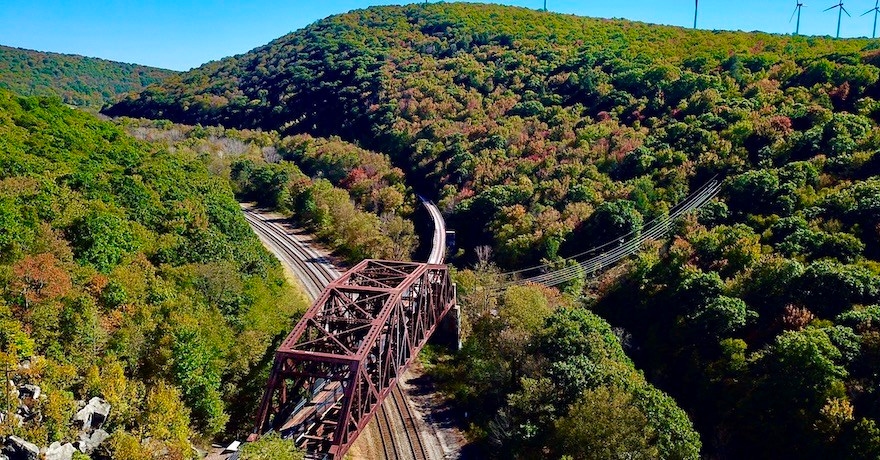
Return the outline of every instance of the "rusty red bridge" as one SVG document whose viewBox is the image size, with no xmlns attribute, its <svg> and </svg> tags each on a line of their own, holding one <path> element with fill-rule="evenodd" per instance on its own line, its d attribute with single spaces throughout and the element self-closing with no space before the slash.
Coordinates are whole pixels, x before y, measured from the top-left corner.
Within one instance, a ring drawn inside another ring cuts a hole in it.
<svg viewBox="0 0 880 460">
<path fill-rule="evenodd" d="M 327 286 L 319 297 L 276 351 L 273 368 L 257 415 L 256 436 L 272 430 L 296 442 L 310 457 L 341 459 L 449 311 L 456 305 L 456 292 L 445 265 L 377 260 L 364 260 Z"/>
</svg>

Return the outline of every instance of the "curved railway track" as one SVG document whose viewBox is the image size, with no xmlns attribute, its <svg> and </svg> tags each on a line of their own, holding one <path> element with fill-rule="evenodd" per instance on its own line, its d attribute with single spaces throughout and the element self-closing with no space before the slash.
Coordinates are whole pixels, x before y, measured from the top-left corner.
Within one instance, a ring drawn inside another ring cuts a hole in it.
<svg viewBox="0 0 880 460">
<path fill-rule="evenodd" d="M 310 300 L 314 301 L 331 281 L 341 276 L 341 272 L 323 255 L 309 243 L 300 239 L 282 219 L 268 218 L 264 215 L 248 207 L 241 206 L 247 221 L 257 235 L 285 265 L 289 267 L 302 284 Z M 396 386 L 371 422 L 375 424 L 383 454 L 387 459 L 414 460 L 429 460 L 430 456 L 421 435 L 416 416 L 406 395 Z M 445 226 L 438 210 L 431 202 L 424 202 L 435 222 L 432 252 L 428 263 L 442 263 L 443 251 L 445 247 Z M 442 245 L 438 253 L 438 242 Z"/>
<path fill-rule="evenodd" d="M 434 226 L 434 230 L 432 240 L 432 249 L 427 261 L 430 264 L 442 264 L 445 258 L 446 242 L 446 231 L 445 222 L 440 211 L 434 203 L 419 195 L 419 199 L 428 211 Z"/>
<path fill-rule="evenodd" d="M 341 276 L 341 272 L 327 259 L 308 243 L 295 238 L 292 233 L 281 223 L 273 219 L 267 219 L 262 215 L 249 209 L 243 209 L 245 217 L 260 239 L 276 250 L 272 251 L 287 264 L 302 283 L 310 300 L 314 301 L 331 281 Z"/>
<path fill-rule="evenodd" d="M 507 274 L 520 275 L 519 279 L 503 284 L 498 288 L 529 282 L 552 286 L 593 271 L 599 271 L 638 251 L 645 240 L 661 236 L 667 232 L 677 217 L 699 208 L 714 197 L 720 189 L 720 184 L 713 179 L 676 206 L 668 216 L 651 223 L 640 234 L 628 235 L 621 239 L 618 245 L 607 244 L 579 255 L 584 256 L 595 255 L 587 260 L 575 260 L 576 265 L 553 271 L 547 270 L 547 266 L 534 267 Z M 284 219 L 268 219 L 263 215 L 243 205 L 242 209 L 248 222 L 260 238 L 284 264 L 290 268 L 301 282 L 312 302 L 318 298 L 325 287 L 332 281 L 341 276 L 341 272 L 324 256 L 308 243 L 299 238 L 284 223 Z M 417 419 L 407 397 L 396 384 L 370 422 L 376 429 L 383 454 L 387 459 L 426 460 L 437 454 L 426 447 Z M 419 197 L 431 216 L 434 226 L 432 249 L 427 262 L 431 264 L 442 264 L 445 257 L 446 243 L 446 232 L 445 223 L 438 208 L 431 202 Z M 530 272 L 539 272 L 531 276 L 521 276 Z"/>
</svg>

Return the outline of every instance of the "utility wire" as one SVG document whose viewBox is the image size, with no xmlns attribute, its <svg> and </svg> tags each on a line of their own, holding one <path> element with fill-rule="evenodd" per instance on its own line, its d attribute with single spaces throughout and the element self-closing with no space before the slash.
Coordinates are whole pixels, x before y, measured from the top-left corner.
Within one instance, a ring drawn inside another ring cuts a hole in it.
<svg viewBox="0 0 880 460">
<path fill-rule="evenodd" d="M 644 224 L 642 228 L 661 222 L 678 213 L 680 208 L 684 207 L 693 199 L 703 193 L 710 188 L 717 185 L 716 176 L 692 193 L 683 200 L 675 205 L 669 210 L 669 214 L 665 216 L 659 216 Z M 642 229 L 637 229 L 607 242 L 599 246 L 594 247 L 580 253 L 569 256 L 565 260 L 577 259 L 591 254 L 595 254 L 617 243 L 622 239 L 626 239 L 635 235 Z M 545 269 L 552 267 L 556 263 L 546 263 L 539 265 L 525 268 L 513 271 L 506 272 L 501 274 L 503 276 L 511 276 L 527 272 Z"/>
<path fill-rule="evenodd" d="M 584 276 L 584 272 L 594 275 L 600 271 L 638 252 L 646 241 L 659 238 L 667 234 L 676 220 L 683 215 L 700 208 L 717 195 L 720 190 L 720 183 L 713 178 L 681 202 L 675 205 L 668 215 L 656 218 L 644 225 L 637 231 L 633 231 L 619 238 L 565 259 L 562 262 L 576 262 L 576 263 L 558 270 L 542 273 L 529 277 L 522 277 L 499 285 L 495 290 L 500 291 L 507 287 L 529 283 L 553 286 L 567 282 Z M 546 270 L 554 264 L 545 264 L 537 266 L 503 274 L 509 276 L 534 271 Z M 582 261 L 577 260 L 584 256 L 597 253 L 603 250 L 606 251 Z M 616 242 L 618 246 L 612 247 Z"/>
</svg>

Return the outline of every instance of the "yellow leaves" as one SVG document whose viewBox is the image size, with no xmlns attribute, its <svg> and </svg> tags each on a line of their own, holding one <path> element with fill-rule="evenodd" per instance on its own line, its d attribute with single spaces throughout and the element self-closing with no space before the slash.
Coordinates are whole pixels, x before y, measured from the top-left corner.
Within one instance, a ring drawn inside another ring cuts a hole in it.
<svg viewBox="0 0 880 460">
<path fill-rule="evenodd" d="M 815 429 L 827 436 L 829 440 L 833 440 L 838 435 L 845 424 L 854 420 L 854 407 L 847 399 L 835 397 L 830 397 L 819 413 L 819 417 L 815 424 Z"/>
<path fill-rule="evenodd" d="M 555 309 L 555 305 L 551 304 L 551 300 L 559 300 L 551 294 L 552 290 L 545 287 L 534 285 L 516 286 L 507 289 L 504 294 L 499 309 L 499 317 L 511 328 L 523 330 L 533 334 L 539 331 L 545 320 Z"/>
<path fill-rule="evenodd" d="M 161 380 L 157 385 L 152 388 L 147 397 L 146 411 L 144 419 L 144 426 L 148 435 L 159 440 L 166 441 L 182 446 L 188 445 L 190 414 L 189 408 L 184 405 L 180 391 L 175 387 Z"/>
<path fill-rule="evenodd" d="M 116 430 L 108 441 L 110 450 L 112 453 L 112 458 L 119 460 L 153 460 L 153 456 L 146 446 L 142 445 L 137 437 L 129 433 L 122 430 Z"/>
<path fill-rule="evenodd" d="M 39 410 L 43 417 L 42 423 L 48 430 L 49 442 L 75 438 L 77 430 L 71 426 L 70 421 L 76 413 L 76 404 L 71 393 L 62 391 L 45 391 L 45 399 L 40 401 Z"/>
<path fill-rule="evenodd" d="M 94 365 L 86 371 L 84 386 L 84 400 L 96 396 L 106 400 L 112 407 L 111 423 L 117 426 L 129 426 L 133 424 L 136 418 L 139 402 L 143 399 L 144 391 L 143 384 L 137 381 L 129 380 L 125 375 L 122 364 L 115 359 L 110 358 L 99 367 Z"/>
</svg>

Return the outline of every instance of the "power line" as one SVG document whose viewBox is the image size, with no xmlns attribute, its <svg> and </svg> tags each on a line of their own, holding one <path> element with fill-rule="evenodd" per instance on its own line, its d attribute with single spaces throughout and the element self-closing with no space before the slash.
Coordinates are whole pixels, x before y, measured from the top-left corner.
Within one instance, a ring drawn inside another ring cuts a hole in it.
<svg viewBox="0 0 880 460">
<path fill-rule="evenodd" d="M 670 209 L 668 216 L 659 216 L 643 224 L 642 228 L 653 225 L 678 213 L 678 210 L 683 207 L 694 198 L 703 193 L 717 183 L 715 175 L 713 178 Z M 591 254 L 595 254 L 601 250 L 608 248 L 617 243 L 622 239 L 630 238 L 636 235 L 642 229 L 636 229 L 607 242 L 601 245 L 567 257 L 566 260 L 577 259 Z M 531 271 L 535 271 L 552 267 L 556 263 L 547 263 L 504 273 L 501 275 L 512 276 Z"/>
<path fill-rule="evenodd" d="M 675 206 L 668 215 L 653 220 L 638 231 L 633 231 L 620 238 L 574 256 L 565 259 L 561 262 L 575 262 L 575 264 L 564 268 L 527 277 L 522 277 L 501 284 L 494 289 L 499 291 L 511 286 L 527 284 L 540 284 L 548 286 L 555 286 L 584 276 L 584 272 L 595 274 L 638 252 L 644 243 L 650 240 L 659 238 L 667 234 L 676 220 L 686 214 L 700 208 L 717 195 L 720 190 L 720 183 L 714 178 Z M 545 264 L 538 266 L 503 274 L 511 276 L 527 272 L 548 269 L 552 264 Z M 577 260 L 581 257 L 601 251 L 605 250 L 598 255 L 582 260 Z M 611 248 L 614 243 L 618 245 Z"/>
</svg>

